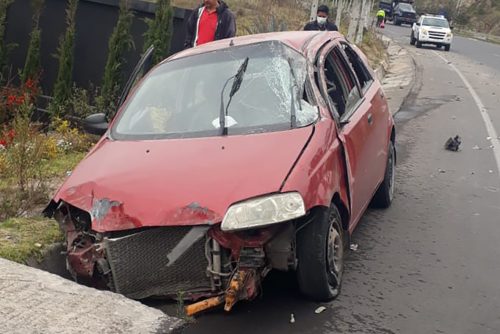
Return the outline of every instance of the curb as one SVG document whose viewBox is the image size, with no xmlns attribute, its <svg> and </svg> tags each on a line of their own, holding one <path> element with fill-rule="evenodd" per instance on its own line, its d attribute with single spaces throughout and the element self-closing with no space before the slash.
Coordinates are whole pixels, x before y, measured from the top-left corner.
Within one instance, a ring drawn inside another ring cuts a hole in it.
<svg viewBox="0 0 500 334">
<path fill-rule="evenodd" d="M 94 289 L 41 270 L 0 258 L 0 333 L 52 333 L 69 334 L 78 332 L 119 333 L 143 333 L 147 334 L 164 333 L 180 333 L 187 323 L 181 319 L 169 316 L 159 310 L 155 309 L 116 293 Z"/>
</svg>

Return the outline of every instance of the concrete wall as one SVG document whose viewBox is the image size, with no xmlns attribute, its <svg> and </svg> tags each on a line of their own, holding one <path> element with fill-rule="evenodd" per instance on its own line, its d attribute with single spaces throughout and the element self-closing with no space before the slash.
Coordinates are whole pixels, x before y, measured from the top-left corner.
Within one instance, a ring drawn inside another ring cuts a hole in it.
<svg viewBox="0 0 500 334">
<path fill-rule="evenodd" d="M 100 86 L 107 56 L 108 41 L 117 21 L 119 0 L 79 0 L 76 23 L 75 64 L 73 78 L 76 84 L 81 87 Z M 45 0 L 45 4 L 40 21 L 42 31 L 41 44 L 41 54 L 43 71 L 41 83 L 44 94 L 51 95 L 58 68 L 58 62 L 55 56 L 60 37 L 65 33 L 65 18 L 66 0 Z M 17 46 L 10 55 L 9 62 L 12 68 L 12 73 L 17 73 L 24 65 L 29 39 L 29 34 L 32 29 L 32 17 L 33 13 L 30 0 L 15 0 L 11 6 L 7 15 L 6 38 L 6 43 L 16 43 Z M 140 57 L 143 47 L 143 35 L 147 28 L 144 18 L 150 18 L 154 17 L 155 4 L 139 0 L 129 0 L 130 7 L 134 14 L 132 34 L 136 48 L 127 55 L 127 63 L 122 70 L 125 80 L 129 76 Z M 175 8 L 174 25 L 174 32 L 171 47 L 171 53 L 179 52 L 182 48 L 185 34 L 185 21 L 190 13 L 190 10 Z"/>
</svg>

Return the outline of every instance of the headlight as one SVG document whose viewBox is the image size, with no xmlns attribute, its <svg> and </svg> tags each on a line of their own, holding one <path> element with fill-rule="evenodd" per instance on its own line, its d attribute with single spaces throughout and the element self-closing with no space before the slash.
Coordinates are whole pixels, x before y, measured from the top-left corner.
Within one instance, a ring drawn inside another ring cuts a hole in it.
<svg viewBox="0 0 500 334">
<path fill-rule="evenodd" d="M 446 37 L 451 38 L 452 37 L 452 33 L 450 32 L 449 31 L 446 35 Z"/>
<path fill-rule="evenodd" d="M 301 195 L 295 192 L 290 193 L 278 194 L 253 199 L 233 205 L 229 208 L 222 222 L 221 227 L 222 231 L 230 231 L 260 227 L 278 223 L 301 217 L 306 214 L 304 202 Z"/>
<path fill-rule="evenodd" d="M 428 32 L 428 30 L 426 29 L 422 29 L 421 33 L 422 31 L 422 34 L 426 35 Z"/>
</svg>

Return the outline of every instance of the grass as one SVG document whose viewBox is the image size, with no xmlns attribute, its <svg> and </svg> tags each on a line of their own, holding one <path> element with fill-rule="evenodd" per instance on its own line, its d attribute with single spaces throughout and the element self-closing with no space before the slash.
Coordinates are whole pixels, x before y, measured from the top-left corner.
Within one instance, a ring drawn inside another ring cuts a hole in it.
<svg viewBox="0 0 500 334">
<path fill-rule="evenodd" d="M 61 177 L 65 176 L 67 171 L 71 171 L 85 156 L 88 153 L 84 152 L 72 152 L 62 155 L 61 155 L 54 159 L 46 162 L 44 168 L 46 172 L 49 177 Z"/>
<path fill-rule="evenodd" d="M 44 252 L 51 245 L 64 239 L 58 225 L 55 220 L 39 217 L 40 207 L 34 206 L 31 210 L 32 217 L 25 217 L 11 218 L 0 222 L 0 257 L 21 263 L 26 263 L 28 259 L 33 258 L 41 262 Z M 57 187 L 68 171 L 72 170 L 85 155 L 87 153 L 77 152 L 73 152 L 66 154 L 62 154 L 52 160 L 44 162 L 44 168 L 48 176 L 51 180 L 50 184 Z M 10 190 L 0 185 L 0 192 Z M 6 181 L 2 179 L 2 184 Z"/>
<path fill-rule="evenodd" d="M 0 223 L 0 257 L 20 263 L 26 263 L 27 259 L 34 258 L 41 262 L 44 252 L 49 246 L 57 242 L 62 241 L 63 237 L 61 232 L 57 224 L 54 220 L 40 217 L 35 217 L 31 218 L 12 218 Z"/>
</svg>

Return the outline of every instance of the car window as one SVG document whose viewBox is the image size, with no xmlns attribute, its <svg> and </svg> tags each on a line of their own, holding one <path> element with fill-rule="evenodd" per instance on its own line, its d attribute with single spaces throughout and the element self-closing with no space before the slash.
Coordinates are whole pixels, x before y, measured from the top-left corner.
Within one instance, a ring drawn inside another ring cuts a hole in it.
<svg viewBox="0 0 500 334">
<path fill-rule="evenodd" d="M 399 7 L 399 9 L 406 11 L 413 11 L 413 7 L 412 6 L 408 4 L 403 3 L 398 5 Z"/>
<path fill-rule="evenodd" d="M 440 27 L 445 28 L 449 28 L 449 25 L 447 20 L 438 18 L 427 17 L 423 19 L 422 24 L 422 25 L 429 26 Z"/>
<path fill-rule="evenodd" d="M 327 97 L 330 103 L 335 109 L 339 116 L 343 117 L 351 111 L 359 101 L 361 97 L 359 91 L 355 78 L 342 53 L 338 47 L 334 47 L 325 58 L 324 67 L 323 67 Z"/>
<path fill-rule="evenodd" d="M 220 126 L 221 104 L 226 114 L 225 123 L 229 134 L 245 134 L 283 130 L 309 125 L 318 118 L 318 110 L 302 99 L 307 72 L 306 60 L 302 55 L 279 42 L 267 42 L 231 48 L 178 59 L 160 65 L 148 74 L 126 103 L 112 129 L 113 139 L 154 139 L 217 136 L 221 133 Z M 238 91 L 230 98 L 234 77 L 248 57 L 248 64 Z"/>
<path fill-rule="evenodd" d="M 357 78 L 361 88 L 364 92 L 370 85 L 373 81 L 373 79 L 370 73 L 366 67 L 364 63 L 360 58 L 358 54 L 346 43 L 341 43 L 341 45 Z"/>
</svg>

